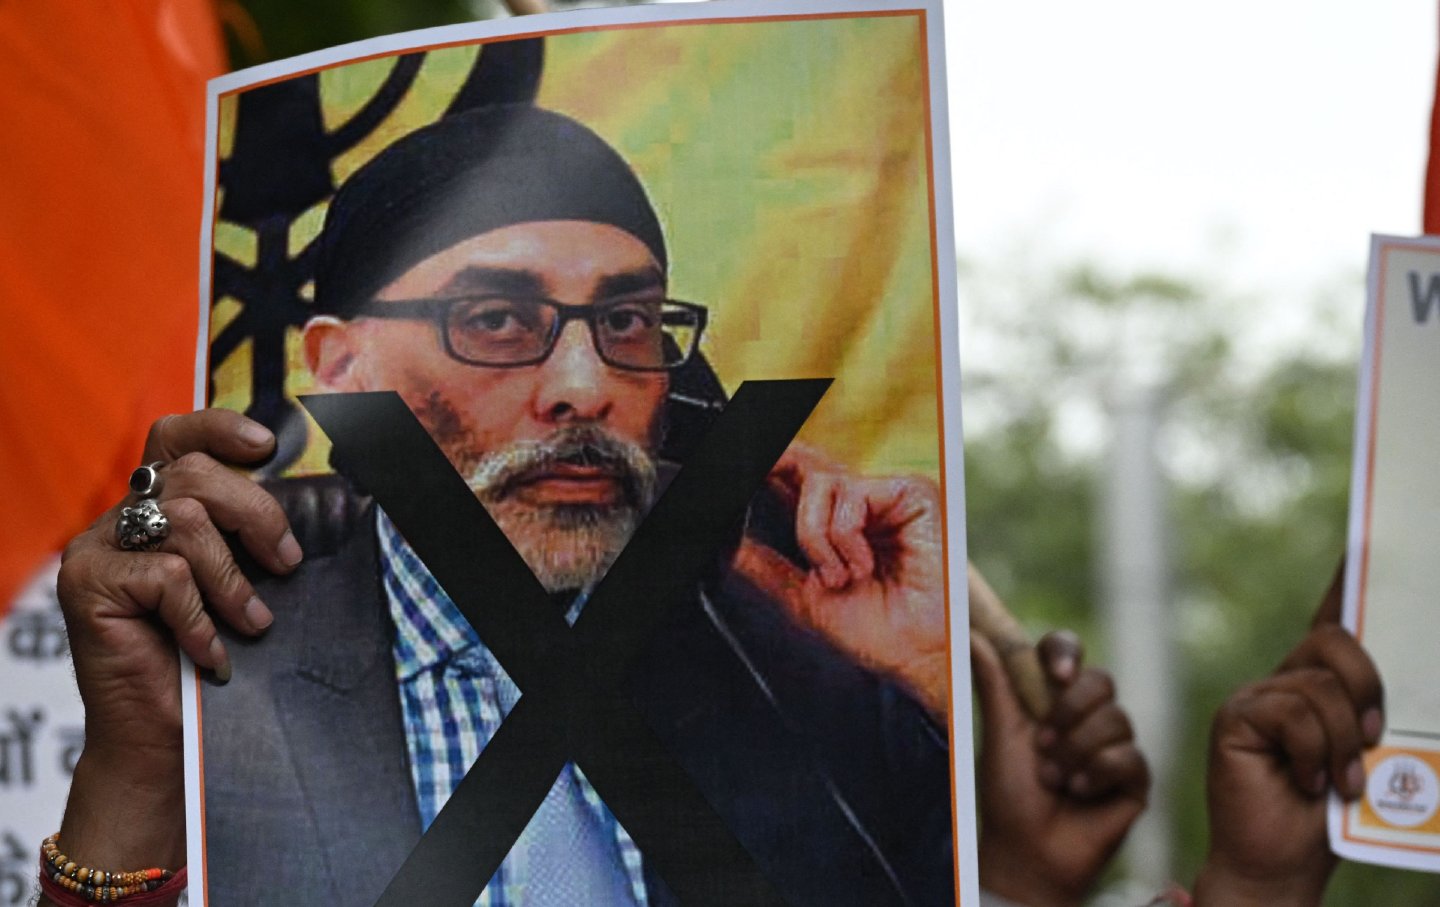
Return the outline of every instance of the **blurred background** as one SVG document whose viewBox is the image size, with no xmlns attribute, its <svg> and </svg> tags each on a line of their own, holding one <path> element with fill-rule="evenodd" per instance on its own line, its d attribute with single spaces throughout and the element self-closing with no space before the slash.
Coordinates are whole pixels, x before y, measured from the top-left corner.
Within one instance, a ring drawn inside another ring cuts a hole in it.
<svg viewBox="0 0 1440 907">
<path fill-rule="evenodd" d="M 1098 0 L 1084 3 L 947 4 L 947 44 L 961 301 L 961 337 L 970 556 L 1033 631 L 1068 625 L 1082 632 L 1094 659 L 1112 668 L 1158 778 L 1152 810 L 1131 834 L 1124 875 L 1098 903 L 1133 906 L 1158 878 L 1192 879 L 1205 848 L 1203 771 L 1210 716 L 1230 691 L 1271 671 L 1302 634 L 1343 553 L 1369 233 L 1420 233 L 1436 60 L 1436 4 L 1427 0 L 1358 6 L 1335 2 L 1211 3 L 1203 6 Z M 1346 863 L 1337 873 L 1327 904 L 1440 905 L 1440 879 Z"/>
<path fill-rule="evenodd" d="M 962 363 L 970 556 L 1034 632 L 1069 626 L 1084 636 L 1092 659 L 1113 668 L 1158 777 L 1152 810 L 1094 903 L 1122 907 L 1143 903 L 1166 879 L 1192 879 L 1205 850 L 1203 767 L 1210 715 L 1230 691 L 1270 671 L 1302 634 L 1343 550 L 1369 233 L 1419 233 L 1436 65 L 1437 10 L 1434 0 L 1393 0 L 1387 3 L 1216 0 L 1202 6 L 1122 0 L 946 4 L 950 131 L 960 281 Z M 379 34 L 507 14 L 499 0 L 217 0 L 213 55 L 187 70 L 197 84 L 206 67 L 244 66 Z M 1440 905 L 1440 877 L 1345 864 L 1330 889 L 1329 905 Z M 9 774 L 0 773 L 0 827 L 10 821 L 22 737 L 34 743 L 37 713 L 21 708 L 0 715 L 0 763 L 12 754 Z M 106 504 L 134 461 L 134 432 L 101 459 Z M 0 828 L 0 904 L 6 904 L 5 868 L 23 836 Z M 25 3 L 0 7 L 0 47 L 24 49 L 3 18 Z M 197 181 L 193 228 L 174 228 L 190 256 L 199 218 Z M 193 258 L 174 284 L 194 293 Z M 4 407 L 4 424 L 17 439 L 22 416 Z M 27 595 L 52 614 L 42 582 Z M 0 199 L 0 228 L 11 230 L 6 203 Z"/>
</svg>

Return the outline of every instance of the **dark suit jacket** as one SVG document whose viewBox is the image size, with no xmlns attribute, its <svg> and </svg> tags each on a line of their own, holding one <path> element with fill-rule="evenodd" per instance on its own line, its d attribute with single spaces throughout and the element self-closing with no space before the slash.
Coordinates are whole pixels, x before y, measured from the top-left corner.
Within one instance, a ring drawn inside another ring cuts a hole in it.
<svg viewBox="0 0 1440 907">
<path fill-rule="evenodd" d="M 673 616 L 634 665 L 629 688 L 637 707 L 782 895 L 795 906 L 954 904 L 949 756 L 944 737 L 911 699 L 798 628 L 753 589 L 731 578 Z M 225 687 L 204 686 L 201 712 L 209 903 L 217 907 L 266 904 L 372 905 L 421 834 L 391 653 L 394 630 L 381 582 L 372 506 L 337 478 L 284 481 L 273 486 L 307 555 L 305 565 L 288 579 L 254 575 L 258 592 L 277 615 L 271 630 L 258 642 L 228 636 L 235 678 Z M 662 881 L 649 876 L 652 904 L 675 903 Z"/>
</svg>

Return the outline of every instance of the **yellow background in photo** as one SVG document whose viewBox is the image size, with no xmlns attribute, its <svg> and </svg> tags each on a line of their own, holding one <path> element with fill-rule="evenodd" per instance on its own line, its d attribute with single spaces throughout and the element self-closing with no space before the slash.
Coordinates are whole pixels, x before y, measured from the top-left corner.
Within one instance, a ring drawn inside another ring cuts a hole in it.
<svg viewBox="0 0 1440 907">
<path fill-rule="evenodd" d="M 651 26 L 548 36 L 538 105 L 572 116 L 604 137 L 633 165 L 659 211 L 669 246 L 671 296 L 708 305 L 712 317 L 702 348 L 729 392 L 745 379 L 832 376 L 837 380 L 801 437 L 867 472 L 939 474 L 937 312 L 933 289 L 930 188 L 927 158 L 927 78 L 921 17 L 908 15 Z M 439 117 L 462 82 L 480 49 L 469 46 L 431 51 L 405 100 L 371 136 L 331 164 L 338 183 L 396 138 Z M 335 129 L 358 111 L 395 64 L 389 57 L 325 70 L 319 75 L 326 128 Z M 244 344 L 215 369 L 215 404 L 244 409 L 249 395 L 249 348 Z M 241 262 L 254 259 L 253 239 L 244 228 L 217 222 L 216 251 Z M 300 252 L 318 233 L 323 213 L 317 208 L 291 226 L 290 255 Z M 301 394 L 311 388 L 292 329 L 287 391 Z M 317 430 L 294 472 L 325 471 L 328 452 Z M 226 154 L 234 126 L 235 96 L 221 99 L 221 154 Z M 233 317 L 240 303 L 222 299 L 212 313 L 212 340 Z"/>
</svg>

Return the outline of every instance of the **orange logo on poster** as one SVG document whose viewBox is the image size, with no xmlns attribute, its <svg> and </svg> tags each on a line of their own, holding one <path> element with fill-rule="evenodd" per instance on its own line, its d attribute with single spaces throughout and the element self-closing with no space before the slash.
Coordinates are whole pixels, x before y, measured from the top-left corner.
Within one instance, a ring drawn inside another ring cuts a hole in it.
<svg viewBox="0 0 1440 907">
<path fill-rule="evenodd" d="M 1385 759 L 1371 771 L 1367 791 L 1367 800 L 1377 816 L 1391 826 L 1409 828 L 1423 824 L 1433 816 L 1440 802 L 1440 782 L 1433 769 L 1422 760 L 1409 755 L 1394 755 Z"/>
<path fill-rule="evenodd" d="M 1391 796 L 1397 797 L 1408 804 L 1415 796 L 1422 792 L 1424 785 L 1413 763 L 1401 762 L 1396 764 L 1390 775 L 1388 783 L 1388 790 Z"/>
</svg>

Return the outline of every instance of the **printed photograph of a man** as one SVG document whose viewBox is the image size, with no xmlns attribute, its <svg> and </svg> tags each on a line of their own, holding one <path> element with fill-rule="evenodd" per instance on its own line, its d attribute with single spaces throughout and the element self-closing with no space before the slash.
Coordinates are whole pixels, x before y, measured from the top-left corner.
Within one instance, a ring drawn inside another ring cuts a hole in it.
<svg viewBox="0 0 1440 907">
<path fill-rule="evenodd" d="M 575 115 L 546 107 L 544 93 L 418 117 L 340 180 L 304 260 L 312 267 L 305 317 L 293 330 L 283 393 L 397 393 L 572 624 L 734 389 L 749 377 L 835 379 L 801 437 L 779 459 L 762 491 L 706 572 L 629 667 L 623 687 L 647 725 L 784 904 L 953 904 L 955 890 L 948 631 L 937 349 L 923 97 L 906 99 L 907 119 L 843 160 L 789 162 L 800 176 L 751 232 L 775 230 L 774 217 L 816 221 L 851 245 L 814 254 L 804 236 L 786 242 L 781 259 L 748 269 L 744 292 L 693 254 L 699 235 L 718 250 L 735 238 L 703 208 L 678 209 L 667 173 L 651 181 L 609 140 Z M 324 469 L 324 434 L 311 425 L 289 467 L 265 480 L 305 559 L 289 577 L 250 571 L 267 630 L 259 639 L 226 634 L 222 684 L 203 684 L 201 704 L 207 904 L 256 904 L 276 889 L 297 903 L 373 904 L 524 694 L 387 514 L 342 468 Z M 647 48 L 692 80 L 707 70 L 721 85 L 690 84 L 689 95 L 721 106 L 726 91 L 754 91 L 745 72 L 714 73 L 725 54 L 787 55 L 819 65 L 830 41 L 846 51 L 816 81 L 870 49 L 875 110 L 924 83 L 927 63 L 918 18 L 729 24 L 547 38 L 544 72 L 585 73 L 566 58 L 644 60 Z M 685 901 L 582 770 L 568 763 L 478 897 L 484 905 L 664 905 Z M 211 351 L 212 402 L 231 406 L 261 367 L 241 372 Z M 767 189 L 766 174 L 694 171 L 728 193 Z M 680 156 L 698 120 L 679 111 L 671 151 Z M 642 97 L 673 76 L 659 63 L 634 89 Z M 843 178 L 843 218 L 817 210 Z M 764 368 L 745 367 L 746 346 L 768 349 Z M 787 285 L 814 285 L 792 300 Z"/>
</svg>

